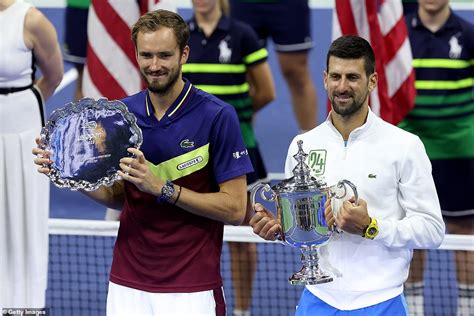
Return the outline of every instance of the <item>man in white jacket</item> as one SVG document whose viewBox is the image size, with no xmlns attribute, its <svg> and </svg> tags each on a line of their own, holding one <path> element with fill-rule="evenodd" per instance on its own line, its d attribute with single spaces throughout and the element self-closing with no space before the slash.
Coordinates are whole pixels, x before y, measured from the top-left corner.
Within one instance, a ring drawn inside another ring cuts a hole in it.
<svg viewBox="0 0 474 316">
<path fill-rule="evenodd" d="M 335 235 L 328 244 L 328 262 L 342 274 L 329 283 L 306 286 L 297 308 L 296 315 L 334 315 L 340 310 L 349 311 L 351 315 L 408 315 L 403 294 L 403 284 L 407 277 L 413 248 L 437 248 L 443 240 L 445 228 L 442 218 L 438 199 L 431 173 L 431 166 L 423 145 L 418 137 L 381 120 L 369 109 L 369 95 L 377 86 L 374 51 L 366 40 L 355 36 L 343 36 L 332 43 L 327 55 L 327 68 L 324 74 L 324 83 L 333 107 L 326 121 L 314 129 L 295 138 L 289 148 L 285 170 L 286 176 L 291 176 L 296 160 L 292 157 L 297 151 L 297 140 L 303 140 L 304 151 L 309 154 L 307 162 L 314 176 L 323 177 L 330 186 L 342 179 L 348 179 L 357 186 L 360 197 L 357 206 L 350 200 L 332 204 L 339 211 L 334 213 L 330 203 L 326 203 L 326 220 L 329 225 L 335 224 L 343 233 Z M 265 239 L 272 240 L 281 228 L 280 223 L 261 204 L 255 204 L 256 213 L 250 223 L 255 233 Z"/>
</svg>

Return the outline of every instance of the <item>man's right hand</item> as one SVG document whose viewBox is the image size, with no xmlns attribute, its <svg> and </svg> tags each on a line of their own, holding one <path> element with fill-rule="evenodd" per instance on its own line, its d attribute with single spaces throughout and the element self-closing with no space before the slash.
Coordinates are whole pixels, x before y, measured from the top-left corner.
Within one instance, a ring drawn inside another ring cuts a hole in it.
<svg viewBox="0 0 474 316">
<path fill-rule="evenodd" d="M 263 207 L 260 203 L 256 203 L 254 208 L 255 212 L 254 216 L 251 218 L 249 223 L 252 228 L 254 233 L 258 235 L 262 238 L 266 240 L 275 240 L 277 236 L 281 231 L 281 225 L 278 219 L 275 218 L 272 213 Z"/>
<path fill-rule="evenodd" d="M 49 166 L 52 162 L 49 158 L 51 153 L 47 151 L 40 148 L 41 142 L 41 140 L 38 136 L 35 140 L 38 146 L 32 149 L 32 153 L 37 157 L 34 159 L 34 163 L 39 166 L 37 170 L 38 170 L 39 173 L 48 174 L 50 173 L 50 169 Z"/>
</svg>

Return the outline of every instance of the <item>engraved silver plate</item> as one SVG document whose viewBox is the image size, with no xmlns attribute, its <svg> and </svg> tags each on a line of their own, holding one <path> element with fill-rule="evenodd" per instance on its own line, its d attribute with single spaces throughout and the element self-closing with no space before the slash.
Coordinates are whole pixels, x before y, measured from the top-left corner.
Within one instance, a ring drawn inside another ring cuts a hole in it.
<svg viewBox="0 0 474 316">
<path fill-rule="evenodd" d="M 83 98 L 77 102 L 71 102 L 53 112 L 41 132 L 42 148 L 51 152 L 51 161 L 49 177 L 56 186 L 76 190 L 82 189 L 88 191 L 95 191 L 100 185 L 110 186 L 118 179 L 119 159 L 132 155 L 127 152 L 127 148 L 133 147 L 138 149 L 142 143 L 142 133 L 136 122 L 136 117 L 128 111 L 125 104 L 117 100 Z"/>
</svg>

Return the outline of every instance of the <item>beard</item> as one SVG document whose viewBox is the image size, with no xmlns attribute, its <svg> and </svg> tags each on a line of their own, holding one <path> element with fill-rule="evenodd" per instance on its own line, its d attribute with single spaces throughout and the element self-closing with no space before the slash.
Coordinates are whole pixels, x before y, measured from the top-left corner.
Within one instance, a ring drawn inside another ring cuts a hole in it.
<svg viewBox="0 0 474 316">
<path fill-rule="evenodd" d="M 156 93 L 162 95 L 166 94 L 177 81 L 181 72 L 181 65 L 179 65 L 179 66 L 174 72 L 172 69 L 169 73 L 169 77 L 167 81 L 163 83 L 153 82 L 149 81 L 146 76 L 142 75 L 146 83 L 148 88 L 151 92 Z"/>
<path fill-rule="evenodd" d="M 360 110 L 367 99 L 369 95 L 370 91 L 367 91 L 364 96 L 359 97 L 355 97 L 353 93 L 351 93 L 333 94 L 332 98 L 331 99 L 332 109 L 339 115 L 343 117 L 347 117 L 351 116 L 356 113 Z M 353 102 L 348 106 L 347 107 L 341 106 L 340 107 L 336 100 L 335 102 L 335 96 L 339 96 L 337 95 L 345 95 L 350 96 L 353 98 Z"/>
</svg>

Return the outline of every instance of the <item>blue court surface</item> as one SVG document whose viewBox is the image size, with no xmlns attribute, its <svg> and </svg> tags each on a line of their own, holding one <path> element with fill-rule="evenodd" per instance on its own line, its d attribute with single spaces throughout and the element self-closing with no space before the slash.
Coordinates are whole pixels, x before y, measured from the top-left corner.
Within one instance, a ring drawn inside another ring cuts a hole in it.
<svg viewBox="0 0 474 316">
<path fill-rule="evenodd" d="M 90 288 L 91 284 L 106 284 L 113 240 L 96 237 L 76 239 L 73 235 L 66 245 L 63 240 L 56 245 L 56 237 L 51 238 L 50 247 L 53 254 L 50 259 L 50 286 L 59 281 L 58 292 L 48 294 L 48 302 L 71 300 L 65 312 L 55 313 L 55 315 L 96 315 L 98 310 L 103 311 L 106 292 L 106 287 L 102 286 L 98 295 Z M 278 67 L 277 60 L 270 43 L 269 52 L 269 62 L 273 71 L 277 94 L 276 100 L 256 115 L 256 134 L 268 172 L 282 174 L 288 145 L 298 132 L 297 125 L 293 115 L 288 90 Z M 277 245 L 264 248 L 267 253 L 265 261 L 259 261 L 257 275 L 262 275 L 262 279 L 258 281 L 259 287 L 256 292 L 263 292 L 259 295 L 259 303 L 252 315 L 291 315 L 291 311 L 283 313 L 287 305 L 295 306 L 302 288 L 287 286 L 283 292 L 278 290 L 274 283 L 286 284 L 286 279 L 300 264 L 297 250 Z M 327 7 L 312 9 L 312 33 L 315 46 L 310 55 L 310 65 L 313 79 L 316 85 L 319 100 L 318 123 L 326 118 L 326 95 L 323 86 L 323 71 L 325 67 L 326 53 L 331 41 L 332 9 Z M 66 189 L 58 189 L 52 184 L 50 218 L 103 219 L 105 208 L 80 194 Z M 430 268 L 429 275 L 446 275 L 433 285 L 427 305 L 439 301 L 447 308 L 452 305 L 452 301 L 457 295 L 454 284 L 455 274 L 451 254 L 446 251 L 430 254 Z M 73 97 L 74 80 L 47 101 L 47 114 L 71 101 Z M 39 9 L 52 21 L 57 30 L 61 43 L 64 36 L 64 8 L 43 8 Z M 224 249 L 224 260 L 223 265 L 226 290 L 230 288 L 229 283 L 228 250 Z M 455 11 L 469 21 L 474 21 L 474 7 L 473 10 L 461 10 Z M 452 310 L 434 310 L 431 306 L 426 315 L 452 315 Z M 77 273 L 83 278 L 91 279 L 86 288 L 77 288 Z M 73 68 L 71 64 L 65 63 L 66 78 L 72 74 Z M 186 18 L 191 17 L 191 10 L 187 8 L 178 11 Z M 229 307 L 233 306 L 231 290 L 226 293 Z M 81 306 L 81 299 L 85 299 L 97 306 Z M 72 274 L 61 269 L 70 265 L 74 270 Z M 85 252 L 97 251 L 101 253 L 85 256 Z M 281 260 L 289 260 L 286 264 Z M 89 267 L 82 272 L 83 267 Z M 446 293 L 446 288 L 452 288 Z M 263 254 L 264 250 L 258 250 Z"/>
</svg>

